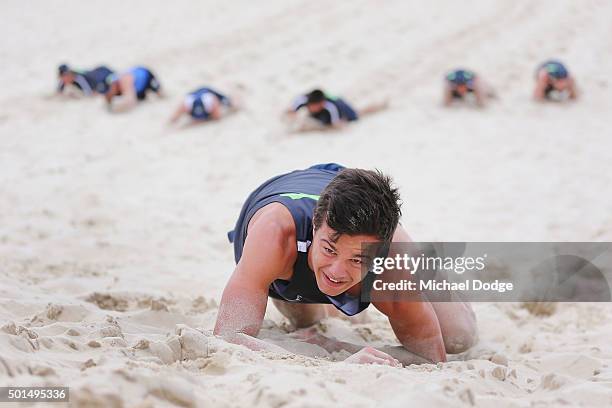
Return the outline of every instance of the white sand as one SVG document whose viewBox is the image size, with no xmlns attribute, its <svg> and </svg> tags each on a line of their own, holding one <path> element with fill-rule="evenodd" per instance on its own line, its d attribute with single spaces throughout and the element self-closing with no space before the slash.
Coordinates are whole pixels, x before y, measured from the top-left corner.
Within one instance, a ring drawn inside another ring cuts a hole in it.
<svg viewBox="0 0 612 408">
<path fill-rule="evenodd" d="M 151 0 L 127 2 L 5 2 L 0 7 L 1 62 L 0 101 L 0 385 L 70 385 L 73 406 L 321 406 L 331 404 L 358 406 L 480 406 L 484 407 L 605 406 L 612 405 L 612 309 L 609 304 L 562 304 L 552 316 L 536 317 L 514 304 L 476 304 L 482 342 L 459 362 L 402 369 L 340 364 L 321 350 L 284 338 L 285 323 L 271 305 L 262 335 L 293 350 L 323 357 L 264 355 L 210 337 L 221 291 L 233 268 L 233 253 L 224 236 L 236 219 L 243 199 L 259 183 L 274 174 L 332 160 L 350 166 L 382 169 L 395 177 L 405 200 L 403 222 L 415 240 L 612 241 L 612 130 L 610 80 L 612 65 L 612 2 L 603 1 L 523 1 L 369 2 L 267 1 L 169 3 Z M 152 66 L 170 96 L 162 101 L 152 99 L 129 114 L 110 116 L 99 99 L 70 101 L 44 99 L 53 89 L 55 66 L 64 61 L 86 67 L 105 62 L 119 70 L 136 63 Z M 389 96 L 392 108 L 335 134 L 288 135 L 278 116 L 293 95 L 320 85 L 361 105 Z M 246 109 L 222 122 L 181 130 L 166 129 L 164 122 L 184 93 L 202 84 L 241 90 Z M 457 65 L 476 69 L 503 97 L 484 111 L 440 108 L 442 73 Z M 534 67 L 548 56 L 566 60 L 584 94 L 581 102 L 570 106 L 536 105 L 530 101 Z M 319 329 L 349 341 L 392 343 L 395 339 L 383 316 L 369 310 L 370 324 L 352 325 L 343 320 L 328 319 Z"/>
</svg>

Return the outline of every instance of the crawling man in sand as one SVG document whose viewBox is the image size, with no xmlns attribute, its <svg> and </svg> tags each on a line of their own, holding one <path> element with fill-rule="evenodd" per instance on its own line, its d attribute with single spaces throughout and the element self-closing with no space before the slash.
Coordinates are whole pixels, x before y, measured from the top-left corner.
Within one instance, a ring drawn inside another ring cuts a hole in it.
<svg viewBox="0 0 612 408">
<path fill-rule="evenodd" d="M 387 108 L 389 102 L 385 101 L 378 104 L 373 104 L 359 110 L 355 109 L 347 102 L 342 98 L 328 94 L 319 89 L 315 89 L 307 94 L 297 97 L 290 108 L 286 112 L 286 116 L 291 120 L 295 120 L 297 112 L 305 107 L 308 111 L 310 118 L 314 119 L 315 123 L 310 125 L 304 124 L 297 131 L 303 131 L 327 129 L 338 129 L 342 128 L 349 122 L 357 121 L 362 116 L 368 114 L 377 112 Z"/>
<path fill-rule="evenodd" d="M 536 84 L 534 92 L 534 99 L 539 102 L 546 101 L 561 102 L 569 100 L 576 100 L 578 96 L 575 80 L 568 70 L 565 65 L 558 61 L 554 60 L 549 60 L 540 65 L 537 69 L 536 74 Z"/>
<path fill-rule="evenodd" d="M 188 115 L 191 119 L 192 123 L 202 123 L 208 121 L 221 119 L 224 113 L 229 113 L 237 109 L 235 102 L 227 96 L 210 87 L 201 87 L 186 95 L 182 102 L 177 108 L 170 119 L 171 124 L 175 123 L 183 116 Z"/>
<path fill-rule="evenodd" d="M 105 66 L 98 66 L 91 70 L 80 70 L 69 67 L 67 64 L 61 64 L 58 68 L 58 72 L 59 82 L 57 88 L 57 94 L 62 94 L 69 86 L 74 88 L 80 92 L 83 96 L 91 96 L 97 93 L 104 93 L 106 90 L 105 80 L 108 76 L 114 74 L 112 70 Z"/>
<path fill-rule="evenodd" d="M 448 73 L 444 78 L 444 95 L 443 102 L 445 106 L 449 106 L 457 101 L 465 101 L 472 102 L 479 107 L 485 107 L 486 99 L 495 97 L 493 90 L 488 85 L 484 84 L 481 78 L 472 71 L 464 69 L 456 69 Z"/>
<path fill-rule="evenodd" d="M 283 315 L 297 328 L 306 328 L 331 315 L 341 313 L 351 317 L 363 311 L 370 305 L 360 296 L 367 282 L 362 275 L 362 264 L 368 261 L 361 244 L 376 243 L 385 247 L 391 242 L 410 242 L 410 237 L 399 223 L 400 214 L 400 196 L 388 177 L 377 171 L 345 168 L 335 163 L 316 165 L 304 170 L 298 170 L 272 178 L 260 186 L 247 198 L 235 227 L 228 235 L 234 246 L 236 267 L 224 290 L 215 327 L 214 334 L 254 350 L 280 350 L 277 346 L 256 338 L 261 327 L 269 297 Z M 446 303 L 433 303 L 421 298 L 410 301 L 372 301 L 373 305 L 388 317 L 391 326 L 401 346 L 389 346 L 379 349 L 357 345 L 325 337 L 313 331 L 297 331 L 296 338 L 318 345 L 329 352 L 345 350 L 352 353 L 347 362 L 395 365 L 446 361 L 446 353 L 459 353 L 472 346 L 477 338 L 475 318 L 470 305 L 464 302 Z"/>
</svg>

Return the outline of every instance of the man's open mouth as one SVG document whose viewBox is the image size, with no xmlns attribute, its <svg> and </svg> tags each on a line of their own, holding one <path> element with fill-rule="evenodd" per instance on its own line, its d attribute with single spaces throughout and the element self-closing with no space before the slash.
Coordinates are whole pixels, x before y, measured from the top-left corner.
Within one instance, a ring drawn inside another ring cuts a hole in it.
<svg viewBox="0 0 612 408">
<path fill-rule="evenodd" d="M 332 277 L 328 275 L 324 272 L 322 272 L 322 274 L 324 277 L 327 283 L 331 286 L 340 286 L 346 283 L 348 281 L 341 279 L 337 279 Z"/>
</svg>

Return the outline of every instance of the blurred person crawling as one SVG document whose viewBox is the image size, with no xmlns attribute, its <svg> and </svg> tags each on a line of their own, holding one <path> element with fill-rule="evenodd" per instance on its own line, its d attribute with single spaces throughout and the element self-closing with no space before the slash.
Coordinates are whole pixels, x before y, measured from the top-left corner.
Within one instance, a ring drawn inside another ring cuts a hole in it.
<svg viewBox="0 0 612 408">
<path fill-rule="evenodd" d="M 222 116 L 236 110 L 237 106 L 234 100 L 212 88 L 208 87 L 201 87 L 191 92 L 184 97 L 183 101 L 177 108 L 170 119 L 170 123 L 176 123 L 182 116 L 187 115 L 191 118 L 192 123 L 199 123 L 208 121 L 221 119 Z"/>
<path fill-rule="evenodd" d="M 553 101 L 560 102 L 568 100 L 573 100 L 577 99 L 577 91 L 575 81 L 565 66 L 561 62 L 554 60 L 549 60 L 540 65 L 536 72 L 536 84 L 534 92 L 534 99 L 537 101 Z"/>
<path fill-rule="evenodd" d="M 373 305 L 386 316 L 401 346 L 372 347 L 353 344 L 321 335 L 314 328 L 302 329 L 316 324 L 326 317 L 339 315 L 354 316 L 365 311 L 370 303 L 360 295 L 372 284 L 371 273 L 362 274 L 362 266 L 369 265 L 369 255 L 361 244 L 372 243 L 388 249 L 391 242 L 409 242 L 410 238 L 403 227 L 398 224 L 401 215 L 399 194 L 389 178 L 378 171 L 348 168 L 329 162 L 271 178 L 251 193 L 244 204 L 234 229 L 227 235 L 234 246 L 236 267 L 223 292 L 214 332 L 228 341 L 255 350 L 286 352 L 283 348 L 256 338 L 261 328 L 269 297 L 276 307 L 298 331 L 288 335 L 297 340 L 317 345 L 331 353 L 344 350 L 352 354 L 344 361 L 356 363 L 374 363 L 394 366 L 446 361 L 446 354 L 463 352 L 477 342 L 477 331 L 475 317 L 470 305 L 464 302 L 434 303 L 424 299 L 420 293 L 410 294 L 401 301 L 389 298 L 384 301 L 371 300 Z"/>
<path fill-rule="evenodd" d="M 127 111 L 135 106 L 137 102 L 145 100 L 148 92 L 151 91 L 161 97 L 161 84 L 152 72 L 147 67 L 137 66 L 129 69 L 119 74 L 112 74 L 106 78 L 107 89 L 105 93 L 105 97 L 109 111 L 120 112 Z M 117 96 L 121 96 L 120 102 L 113 102 Z"/>
<path fill-rule="evenodd" d="M 103 65 L 95 67 L 91 70 L 81 70 L 73 68 L 66 64 L 61 64 L 58 68 L 58 72 L 59 82 L 57 88 L 57 94 L 62 94 L 69 88 L 76 89 L 79 94 L 86 96 L 91 96 L 97 93 L 104 93 L 107 89 L 105 81 L 108 76 L 114 74 L 111 69 Z"/>
<path fill-rule="evenodd" d="M 481 78 L 472 71 L 463 69 L 457 69 L 448 73 L 444 79 L 444 97 L 443 102 L 445 106 L 449 106 L 454 102 L 460 101 L 473 103 L 480 107 L 484 107 L 487 99 L 495 96 L 491 88 L 484 84 Z"/>
<path fill-rule="evenodd" d="M 357 121 L 361 116 L 386 109 L 388 105 L 387 101 L 377 104 L 373 104 L 358 110 L 354 108 L 342 98 L 328 94 L 319 89 L 315 89 L 310 92 L 295 99 L 290 108 L 286 111 L 286 115 L 290 120 L 295 121 L 297 117 L 297 112 L 303 108 L 306 108 L 310 117 L 314 122 L 303 124 L 296 130 L 301 131 L 305 131 L 327 129 L 338 129 L 342 128 L 349 122 Z"/>
</svg>

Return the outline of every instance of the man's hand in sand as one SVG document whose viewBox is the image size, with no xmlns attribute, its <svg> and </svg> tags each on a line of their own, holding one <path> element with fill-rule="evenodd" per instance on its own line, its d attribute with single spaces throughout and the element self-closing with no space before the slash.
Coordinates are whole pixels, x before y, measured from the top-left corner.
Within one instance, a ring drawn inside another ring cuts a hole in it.
<svg viewBox="0 0 612 408">
<path fill-rule="evenodd" d="M 329 352 L 347 351 L 353 354 L 343 361 L 348 363 L 367 364 L 376 364 L 396 366 L 401 366 L 400 361 L 388 354 L 372 347 L 363 347 L 349 343 L 340 341 L 321 335 L 315 327 L 298 330 L 288 336 L 312 344 L 318 345 Z"/>
<path fill-rule="evenodd" d="M 344 362 L 348 363 L 359 364 L 373 364 L 386 365 L 394 367 L 402 367 L 402 364 L 396 359 L 387 354 L 372 347 L 364 347 L 363 349 L 344 360 Z"/>
<path fill-rule="evenodd" d="M 136 92 L 134 86 L 134 79 L 132 75 L 124 75 L 120 77 L 110 85 L 109 89 L 105 95 L 105 99 L 107 103 L 108 110 L 111 112 L 120 113 L 128 111 L 136 105 L 138 101 Z M 117 99 L 117 95 L 121 95 L 118 101 Z"/>
</svg>

